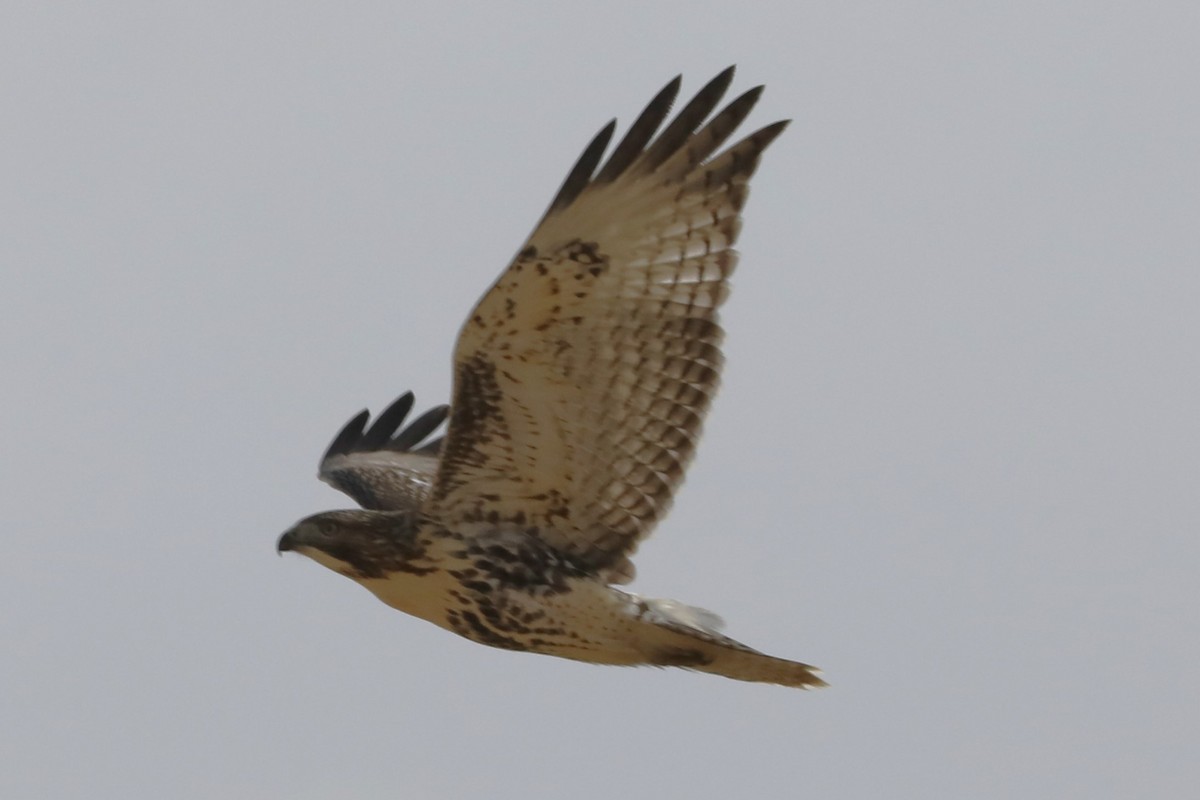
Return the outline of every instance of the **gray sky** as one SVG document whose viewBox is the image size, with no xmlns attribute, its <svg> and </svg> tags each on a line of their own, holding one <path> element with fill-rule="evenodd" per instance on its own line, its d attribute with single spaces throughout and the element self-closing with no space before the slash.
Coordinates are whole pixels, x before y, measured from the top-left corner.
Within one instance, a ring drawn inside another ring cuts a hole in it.
<svg viewBox="0 0 1200 800">
<path fill-rule="evenodd" d="M 1193 3 L 1004 3 L 544 3 L 454 10 L 402 3 L 6 3 L 0 14 L 0 362 L 3 368 L 3 555 L 0 559 L 0 796 L 57 798 L 742 797 L 952 798 L 1183 797 L 1200 782 L 1200 620 L 1197 385 L 1200 221 L 1200 7 Z M 275 537 L 300 516 L 349 502 L 314 479 L 316 457 L 348 416 L 412 388 L 423 406 L 447 399 L 451 342 L 466 311 L 515 251 L 589 137 L 613 115 L 625 123 L 678 71 L 690 93 L 731 62 L 740 64 L 735 89 L 769 86 L 750 125 L 796 119 L 766 156 L 747 210 L 736 290 L 727 307 L 729 369 L 697 461 L 673 513 L 639 554 L 637 590 L 718 610 L 739 640 L 823 667 L 831 688 L 808 693 L 676 671 L 607 669 L 487 649 L 390 610 L 348 581 L 303 559 L 274 556 Z"/>
</svg>

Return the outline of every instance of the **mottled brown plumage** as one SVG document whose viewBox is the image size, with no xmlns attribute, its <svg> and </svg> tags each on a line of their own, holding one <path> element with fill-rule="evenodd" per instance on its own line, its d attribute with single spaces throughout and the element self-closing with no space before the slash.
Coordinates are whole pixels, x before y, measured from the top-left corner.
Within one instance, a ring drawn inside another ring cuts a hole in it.
<svg viewBox="0 0 1200 800">
<path fill-rule="evenodd" d="M 733 77 L 732 67 L 713 79 L 663 128 L 681 82 L 676 78 L 655 97 L 604 161 L 615 126 L 611 122 L 589 144 L 517 257 L 466 318 L 454 353 L 454 388 L 445 440 L 421 446 L 446 412 L 437 408 L 394 436 L 413 404 L 407 394 L 368 428 L 366 411 L 349 422 L 323 458 L 321 476 L 371 510 L 315 515 L 281 538 L 280 549 L 295 549 L 362 583 L 387 603 L 482 643 L 600 663 L 675 665 L 748 680 L 808 687 L 822 683 L 806 665 L 766 656 L 718 633 L 716 616 L 671 601 L 642 598 L 613 587 L 633 579 L 630 555 L 668 510 L 696 447 L 722 368 L 718 309 L 726 298 L 749 180 L 763 151 L 788 124 L 770 124 L 718 153 L 761 95 L 762 86 L 744 93 L 713 115 Z"/>
</svg>

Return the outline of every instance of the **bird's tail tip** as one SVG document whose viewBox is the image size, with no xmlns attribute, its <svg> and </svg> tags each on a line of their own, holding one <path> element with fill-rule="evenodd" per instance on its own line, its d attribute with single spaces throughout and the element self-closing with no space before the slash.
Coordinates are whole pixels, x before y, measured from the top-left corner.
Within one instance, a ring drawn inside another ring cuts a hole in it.
<svg viewBox="0 0 1200 800">
<path fill-rule="evenodd" d="M 652 612 L 647 620 L 659 631 L 650 661 L 661 666 L 673 666 L 720 675 L 737 680 L 775 684 L 804 689 L 820 688 L 828 685 L 819 675 L 819 669 L 810 665 L 764 654 L 718 632 L 722 622 L 718 616 L 710 612 L 670 600 L 645 599 L 646 607 Z"/>
<path fill-rule="evenodd" d="M 825 687 L 829 684 L 819 676 L 820 670 L 810 665 L 768 655 L 754 651 L 730 649 L 723 652 L 708 665 L 698 665 L 692 668 L 737 680 L 767 683 L 808 690 Z"/>
</svg>

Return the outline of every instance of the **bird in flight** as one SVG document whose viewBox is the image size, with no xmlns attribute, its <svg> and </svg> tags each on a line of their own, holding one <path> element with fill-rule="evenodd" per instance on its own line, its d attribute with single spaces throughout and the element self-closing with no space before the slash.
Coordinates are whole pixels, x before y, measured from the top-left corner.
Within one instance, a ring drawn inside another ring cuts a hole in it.
<svg viewBox="0 0 1200 800">
<path fill-rule="evenodd" d="M 759 85 L 716 110 L 734 77 L 732 66 L 713 79 L 664 126 L 680 87 L 678 76 L 658 93 L 604 160 L 616 120 L 604 127 L 587 146 L 524 246 L 467 317 L 455 346 L 452 401 L 403 426 L 415 402 L 408 392 L 372 422 L 365 410 L 343 427 L 321 460 L 320 478 L 357 500 L 363 510 L 329 511 L 305 518 L 281 536 L 277 550 L 297 552 L 363 585 L 385 603 L 482 644 L 600 664 L 674 666 L 750 681 L 807 688 L 825 685 L 810 666 L 761 653 L 722 634 L 717 615 L 678 602 L 644 597 L 619 588 L 633 579 L 632 553 L 667 512 L 693 454 L 723 366 L 718 309 L 727 296 L 748 185 L 763 152 L 788 124 L 777 121 L 722 149 L 763 92 Z M 428 439 L 447 418 L 444 438 Z"/>
</svg>

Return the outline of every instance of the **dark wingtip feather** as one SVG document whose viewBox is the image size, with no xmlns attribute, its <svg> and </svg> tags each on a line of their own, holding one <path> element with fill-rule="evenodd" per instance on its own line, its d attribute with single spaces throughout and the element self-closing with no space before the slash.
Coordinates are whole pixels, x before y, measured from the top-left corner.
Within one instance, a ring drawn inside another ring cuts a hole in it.
<svg viewBox="0 0 1200 800">
<path fill-rule="evenodd" d="M 612 120 L 593 138 L 570 171 L 543 218 L 569 207 L 592 185 L 610 183 L 631 172 L 647 176 L 665 166 L 670 172 L 664 179 L 681 179 L 692 168 L 706 161 L 721 146 L 748 115 L 765 89 L 761 85 L 744 92 L 712 117 L 733 81 L 737 65 L 730 65 L 705 84 L 659 133 L 679 93 L 682 77 L 677 75 L 652 99 L 615 147 L 607 162 L 601 165 L 603 155 L 614 133 L 616 120 Z M 752 134 L 759 152 L 785 128 L 789 121 L 781 121 Z"/>
<path fill-rule="evenodd" d="M 751 134 L 751 138 L 758 144 L 760 150 L 764 149 L 788 127 L 792 121 L 791 119 L 784 119 L 766 126 Z"/>
<path fill-rule="evenodd" d="M 368 428 L 367 424 L 370 420 L 369 411 L 364 409 L 342 427 L 322 457 L 322 464 L 334 457 L 355 453 L 387 450 L 403 452 L 436 453 L 441 439 L 421 445 L 420 449 L 413 450 L 447 418 L 449 407 L 445 405 L 436 406 L 428 410 L 406 427 L 401 427 L 416 401 L 412 392 L 406 392 L 383 411 Z"/>
<path fill-rule="evenodd" d="M 688 103 L 677 115 L 667 127 L 647 149 L 637 168 L 651 173 L 685 144 L 716 107 L 728 89 L 734 74 L 734 67 L 729 67 L 708 82 Z"/>
<path fill-rule="evenodd" d="M 613 119 L 593 138 L 574 165 L 548 209 L 547 214 L 569 206 L 588 185 L 615 130 L 617 120 Z"/>
<path fill-rule="evenodd" d="M 435 430 L 448 416 L 449 406 L 441 405 L 432 408 L 425 412 L 391 440 L 387 446 L 388 450 L 409 451 Z"/>
<path fill-rule="evenodd" d="M 366 450 L 374 450 L 383 447 L 402 424 L 414 405 L 415 399 L 414 395 L 411 391 L 403 394 L 381 413 L 363 436 L 357 449 Z"/>
<path fill-rule="evenodd" d="M 650 101 L 614 150 L 608 161 L 594 179 L 595 183 L 611 182 L 620 176 L 641 154 L 643 150 L 669 113 L 678 95 L 682 81 L 682 75 L 677 75 Z"/>
<path fill-rule="evenodd" d="M 765 90 L 765 85 L 760 84 L 744 92 L 732 101 L 726 109 L 732 108 L 739 109 L 744 104 L 749 106 L 741 116 L 744 118 L 758 101 L 760 97 Z"/>
<path fill-rule="evenodd" d="M 359 441 L 370 415 L 368 410 L 364 409 L 346 423 L 334 438 L 322 458 L 322 462 L 334 456 L 349 453 Z"/>
</svg>

